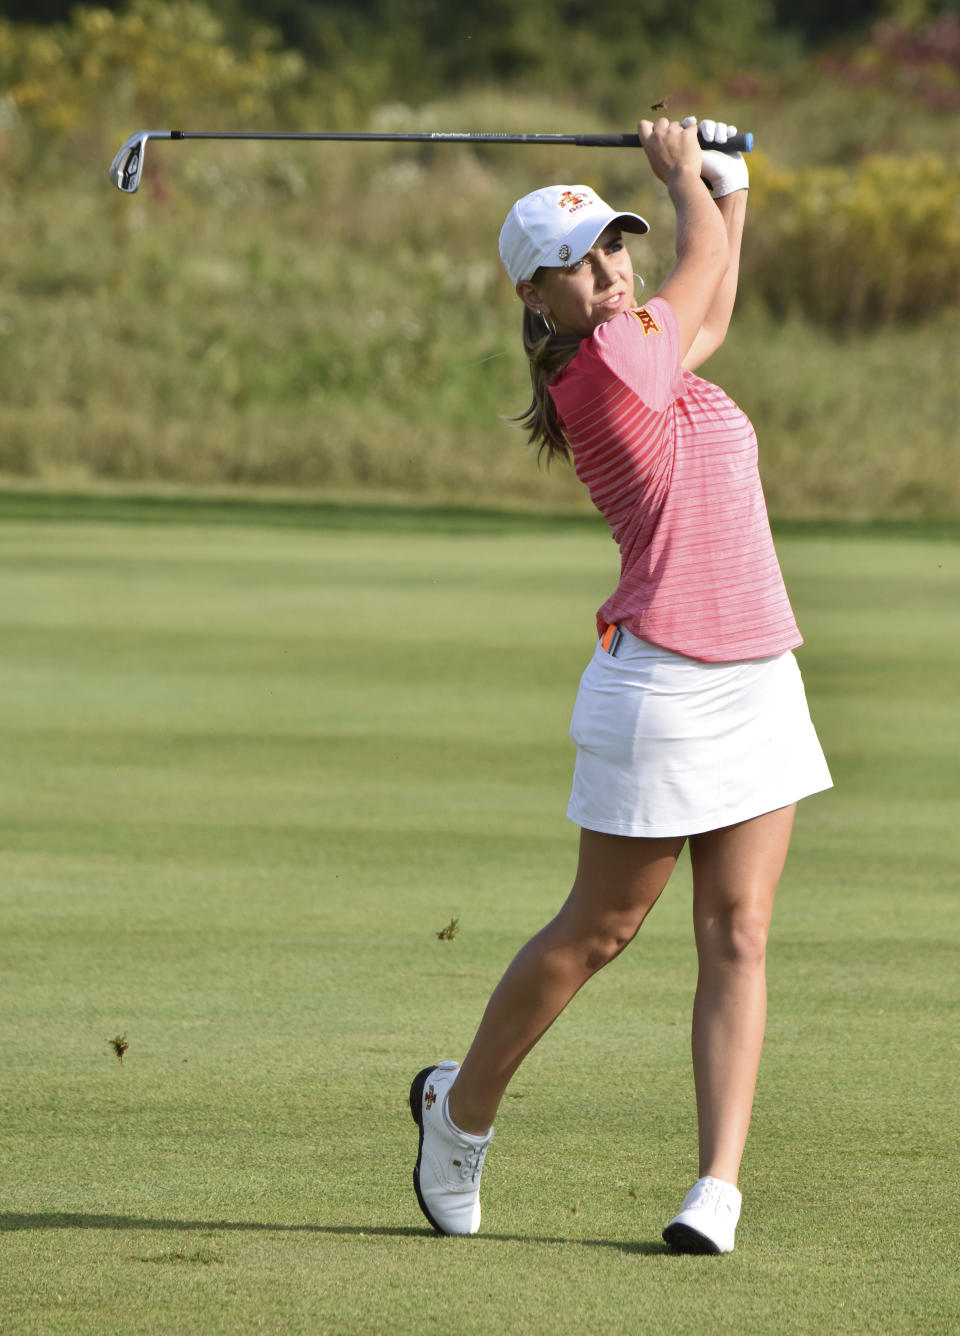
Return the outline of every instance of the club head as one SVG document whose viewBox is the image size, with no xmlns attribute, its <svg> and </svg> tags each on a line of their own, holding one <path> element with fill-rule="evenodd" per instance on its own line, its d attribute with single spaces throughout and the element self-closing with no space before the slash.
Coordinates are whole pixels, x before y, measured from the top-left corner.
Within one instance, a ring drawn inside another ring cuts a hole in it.
<svg viewBox="0 0 960 1336">
<path fill-rule="evenodd" d="M 109 169 L 111 179 L 121 192 L 131 194 L 138 190 L 142 174 L 146 142 L 152 136 L 150 131 L 142 131 L 129 137 L 117 153 Z"/>
</svg>

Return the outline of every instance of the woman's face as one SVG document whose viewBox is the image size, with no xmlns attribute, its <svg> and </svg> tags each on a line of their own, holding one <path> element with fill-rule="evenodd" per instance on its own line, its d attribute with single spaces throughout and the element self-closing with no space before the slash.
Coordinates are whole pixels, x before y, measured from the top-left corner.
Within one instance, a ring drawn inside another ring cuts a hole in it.
<svg viewBox="0 0 960 1336">
<path fill-rule="evenodd" d="M 582 259 L 562 268 L 546 267 L 536 285 L 531 281 L 519 283 L 516 290 L 526 305 L 553 322 L 558 333 L 586 336 L 599 326 L 632 306 L 634 279 L 631 262 L 619 228 L 612 226 L 605 230 Z"/>
</svg>

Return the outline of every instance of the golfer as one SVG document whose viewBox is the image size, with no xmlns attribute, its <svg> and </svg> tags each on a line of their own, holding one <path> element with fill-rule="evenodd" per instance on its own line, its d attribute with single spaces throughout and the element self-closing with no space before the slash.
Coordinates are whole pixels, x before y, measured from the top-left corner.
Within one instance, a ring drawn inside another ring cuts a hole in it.
<svg viewBox="0 0 960 1336">
<path fill-rule="evenodd" d="M 480 1177 L 499 1103 L 521 1062 L 582 986 L 630 943 L 666 885 L 685 843 L 689 844 L 699 975 L 693 1005 L 692 1050 L 698 1119 L 699 1177 L 662 1233 L 675 1250 L 710 1254 L 732 1252 L 741 1206 L 738 1176 L 749 1125 L 765 1025 L 765 943 L 798 799 L 832 786 L 792 651 L 801 643 L 774 549 L 757 469 L 757 441 L 748 419 L 723 391 L 694 373 L 724 340 L 734 305 L 749 181 L 743 157 L 700 147 L 696 122 L 660 120 L 637 127 L 650 168 L 665 186 L 676 212 L 676 264 L 653 298 L 636 307 L 633 270 L 622 235 L 648 232 L 641 216 L 614 211 L 584 185 L 546 187 L 516 202 L 499 236 L 501 258 L 523 306 L 523 336 L 535 392 L 525 422 L 542 453 L 569 457 L 621 549 L 621 580 L 598 614 L 598 644 L 580 682 L 571 722 L 576 759 L 568 816 L 582 829 L 573 889 L 555 917 L 520 950 L 493 993 L 462 1067 L 448 1060 L 422 1070 L 411 1084 L 411 1109 L 421 1133 L 414 1182 L 421 1210 L 440 1233 L 471 1234 L 480 1228 Z M 701 137 L 722 144 L 734 127 L 701 121 Z"/>
</svg>

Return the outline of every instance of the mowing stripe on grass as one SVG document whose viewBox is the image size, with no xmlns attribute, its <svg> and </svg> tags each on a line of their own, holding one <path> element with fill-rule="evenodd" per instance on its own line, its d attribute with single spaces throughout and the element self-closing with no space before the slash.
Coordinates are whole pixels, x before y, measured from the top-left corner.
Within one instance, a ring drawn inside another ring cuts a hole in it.
<svg viewBox="0 0 960 1336">
<path fill-rule="evenodd" d="M 289 524 L 180 504 L 159 525 L 138 501 L 94 514 L 61 500 L 61 512 L 0 513 L 1 738 L 6 763 L 0 772 L 0 1100 L 4 1129 L 0 1266 L 0 1325 L 13 1332 L 275 1331 L 329 1333 L 669 1331 L 800 1332 L 952 1333 L 959 1322 L 952 1107 L 957 1061 L 956 836 L 960 547 L 914 536 L 784 532 L 779 551 L 807 643 L 798 656 L 838 788 L 803 804 L 773 926 L 769 1034 L 743 1180 L 745 1207 L 735 1255 L 721 1260 L 669 1257 L 658 1236 L 696 1172 L 688 1029 L 695 968 L 685 864 L 632 948 L 584 991 L 521 1070 L 503 1108 L 484 1183 L 485 1234 L 475 1240 L 440 1240 L 424 1227 L 409 1183 L 417 1136 L 405 1105 L 408 1079 L 427 1060 L 462 1054 L 490 989 L 514 950 L 561 901 L 571 878 L 577 834 L 563 818 L 573 755 L 565 733 L 578 675 L 592 647 L 592 614 L 615 580 L 615 550 L 597 525 L 503 516 L 430 526 L 422 512 Z M 121 1066 L 108 1041 L 120 1033 L 130 1044 Z M 456 916 L 456 938 L 436 936 Z"/>
</svg>

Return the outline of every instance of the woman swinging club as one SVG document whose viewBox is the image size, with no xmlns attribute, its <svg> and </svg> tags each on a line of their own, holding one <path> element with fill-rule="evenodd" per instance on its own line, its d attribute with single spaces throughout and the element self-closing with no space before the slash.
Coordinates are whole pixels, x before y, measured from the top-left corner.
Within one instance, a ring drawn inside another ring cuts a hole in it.
<svg viewBox="0 0 960 1336">
<path fill-rule="evenodd" d="M 801 643 L 774 550 L 756 464 L 756 439 L 748 419 L 721 390 L 693 374 L 726 337 L 736 292 L 749 175 L 742 157 L 699 147 L 695 122 L 660 119 L 637 127 L 650 167 L 666 187 L 676 212 L 676 265 L 653 298 L 636 309 L 632 265 L 621 234 L 648 232 L 641 216 L 614 211 L 585 186 L 550 186 L 516 202 L 501 231 L 499 253 L 524 308 L 523 336 L 535 390 L 525 424 L 543 453 L 569 457 L 621 549 L 621 581 L 598 613 L 598 645 L 581 679 L 570 725 L 577 757 L 568 815 L 581 829 L 579 863 L 571 892 L 555 917 L 520 950 L 494 991 L 462 1067 L 449 1060 L 423 1069 L 412 1082 L 409 1101 L 421 1135 L 413 1179 L 420 1207 L 437 1231 L 447 1234 L 474 1234 L 480 1227 L 479 1181 L 498 1106 L 519 1064 L 585 982 L 630 943 L 664 888 L 685 842 L 689 843 L 699 974 L 693 1008 L 692 1051 L 697 1105 L 700 1176 L 662 1233 L 671 1248 L 694 1253 L 732 1252 L 741 1203 L 737 1180 L 749 1124 L 765 1024 L 765 946 L 776 887 L 786 858 L 796 802 L 831 785 L 792 650 Z M 734 128 L 702 121 L 702 137 L 720 145 Z"/>
</svg>

